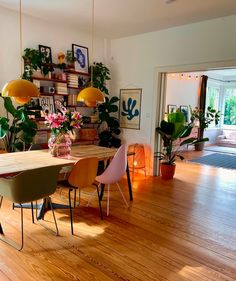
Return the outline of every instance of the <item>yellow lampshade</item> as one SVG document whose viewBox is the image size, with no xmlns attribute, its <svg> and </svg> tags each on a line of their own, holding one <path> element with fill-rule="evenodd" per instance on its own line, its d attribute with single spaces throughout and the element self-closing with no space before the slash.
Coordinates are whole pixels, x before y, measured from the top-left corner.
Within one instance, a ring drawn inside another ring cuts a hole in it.
<svg viewBox="0 0 236 281">
<path fill-rule="evenodd" d="M 16 79 L 18 80 L 13 80 L 8 83 L 3 87 L 2 92 L 2 96 L 5 97 L 10 97 L 15 98 L 15 99 L 17 102 L 22 104 L 27 102 L 33 97 L 39 97 L 40 95 L 39 91 L 35 84 L 27 80 L 21 79 Z"/>
<path fill-rule="evenodd" d="M 105 101 L 103 93 L 97 88 L 92 87 L 88 87 L 79 92 L 79 93 L 77 97 L 77 101 L 79 102 L 83 102 L 89 107 L 95 107 L 97 104 L 97 102 L 103 102 Z"/>
</svg>

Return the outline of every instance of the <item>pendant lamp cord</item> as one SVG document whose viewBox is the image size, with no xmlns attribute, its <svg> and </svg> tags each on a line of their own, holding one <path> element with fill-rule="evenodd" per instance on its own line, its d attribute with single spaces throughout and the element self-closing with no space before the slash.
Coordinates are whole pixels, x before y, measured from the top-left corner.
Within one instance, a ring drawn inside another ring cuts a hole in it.
<svg viewBox="0 0 236 281">
<path fill-rule="evenodd" d="M 92 29 L 91 35 L 92 33 L 91 48 L 91 62 L 92 60 L 91 69 L 91 87 L 93 87 L 93 57 L 94 41 L 94 9 L 95 5 L 94 4 L 94 0 L 92 0 L 92 25 L 91 29 Z"/>
<path fill-rule="evenodd" d="M 22 79 L 23 71 L 23 67 L 22 52 L 22 0 L 20 0 L 20 71 L 21 77 Z"/>
</svg>

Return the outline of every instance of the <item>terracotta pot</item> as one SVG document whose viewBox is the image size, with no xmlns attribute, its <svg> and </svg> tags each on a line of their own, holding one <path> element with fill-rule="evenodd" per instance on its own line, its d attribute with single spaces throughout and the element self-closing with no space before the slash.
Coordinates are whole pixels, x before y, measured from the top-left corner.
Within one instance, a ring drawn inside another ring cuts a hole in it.
<svg viewBox="0 0 236 281">
<path fill-rule="evenodd" d="M 165 180 L 173 179 L 174 173 L 175 175 L 175 170 L 176 166 L 175 164 L 171 165 L 166 163 L 161 163 L 160 166 L 161 178 Z"/>
</svg>

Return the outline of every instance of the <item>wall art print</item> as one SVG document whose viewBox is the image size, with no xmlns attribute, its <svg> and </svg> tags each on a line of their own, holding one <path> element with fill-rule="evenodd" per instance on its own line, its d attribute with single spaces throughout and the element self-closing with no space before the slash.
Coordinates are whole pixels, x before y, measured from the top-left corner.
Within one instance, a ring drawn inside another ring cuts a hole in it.
<svg viewBox="0 0 236 281">
<path fill-rule="evenodd" d="M 88 48 L 86 47 L 81 46 L 74 44 L 72 44 L 72 48 L 73 56 L 75 59 L 75 70 L 82 73 L 88 74 L 89 72 L 89 65 Z"/>
<path fill-rule="evenodd" d="M 141 99 L 142 91 L 141 87 L 136 89 L 121 89 L 120 92 L 120 113 L 119 111 L 120 127 L 122 128 L 135 129 L 139 130 L 140 128 L 141 105 Z"/>
</svg>

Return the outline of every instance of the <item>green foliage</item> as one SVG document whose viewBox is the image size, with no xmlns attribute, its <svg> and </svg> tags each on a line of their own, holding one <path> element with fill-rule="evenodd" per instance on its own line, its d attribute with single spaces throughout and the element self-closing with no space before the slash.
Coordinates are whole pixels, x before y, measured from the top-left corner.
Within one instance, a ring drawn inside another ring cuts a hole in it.
<svg viewBox="0 0 236 281">
<path fill-rule="evenodd" d="M 226 96 L 225 102 L 224 119 L 224 124 L 227 125 L 236 125 L 236 95 L 231 95 L 233 94 Z"/>
<path fill-rule="evenodd" d="M 35 136 L 37 131 L 37 127 L 35 122 L 29 119 L 28 115 L 32 115 L 32 112 L 27 111 L 25 107 L 21 106 L 16 109 L 13 105 L 11 99 L 8 97 L 2 97 L 4 101 L 4 106 L 8 114 L 12 115 L 11 122 L 10 118 L 0 117 L 0 138 L 3 139 L 6 151 L 10 152 L 21 151 L 32 144 L 34 136 Z"/>
<path fill-rule="evenodd" d="M 204 132 L 205 129 L 209 127 L 209 125 L 213 122 L 216 124 L 214 125 L 218 125 L 220 118 L 220 111 L 217 111 L 209 106 L 206 111 L 205 113 L 200 109 L 196 107 L 193 110 L 190 105 L 191 119 L 191 123 L 194 124 L 197 120 L 199 123 L 199 130 L 198 137 L 195 141 L 194 144 L 197 143 L 210 140 L 207 138 L 203 138 Z"/>
<path fill-rule="evenodd" d="M 27 80 L 31 80 L 32 76 L 34 70 L 38 70 L 39 68 L 45 77 L 50 71 L 53 71 L 53 68 L 51 64 L 50 66 L 50 57 L 49 59 L 46 55 L 46 52 L 45 54 L 36 49 L 26 48 L 24 51 L 23 58 L 25 62 L 25 69 L 22 78 Z"/>
<path fill-rule="evenodd" d="M 65 58 L 67 63 L 70 64 L 76 61 L 76 58 L 73 56 L 73 52 L 71 50 L 67 50 L 66 55 L 66 57 Z"/>
<path fill-rule="evenodd" d="M 101 63 L 94 62 L 94 64 L 90 66 L 89 71 L 91 75 L 91 71 L 93 70 L 93 86 L 101 90 L 104 94 L 109 95 L 109 92 L 107 87 L 106 86 L 106 81 L 110 80 L 110 71 L 104 64 L 100 62 Z"/>
<path fill-rule="evenodd" d="M 105 102 L 98 106 L 100 126 L 105 124 L 106 129 L 99 133 L 99 140 L 100 138 L 99 144 L 100 146 L 111 147 L 119 147 L 122 141 L 117 137 L 120 133 L 120 127 L 119 120 L 113 115 L 118 112 L 118 107 L 116 104 L 119 100 L 119 98 L 114 96 L 110 98 L 105 97 Z M 106 81 L 110 79 L 110 72 L 108 68 L 102 63 L 95 63 L 90 68 L 90 73 L 93 66 L 93 86 L 101 90 L 104 94 L 109 95 L 108 87 L 107 89 L 106 85 Z"/>
<path fill-rule="evenodd" d="M 106 101 L 98 106 L 99 115 L 99 119 L 101 123 L 106 123 L 107 125 L 107 129 L 106 129 L 99 134 L 99 138 L 100 140 L 99 145 L 109 147 L 119 147 L 121 143 L 120 139 L 116 137 L 120 134 L 120 127 L 119 120 L 115 117 L 110 114 L 118 111 L 118 107 L 115 103 L 119 101 L 118 97 L 112 97 L 110 100 L 107 96 L 105 99 Z"/>
<path fill-rule="evenodd" d="M 192 138 L 187 139 L 181 142 L 179 146 L 174 146 L 174 141 L 178 140 L 180 138 L 185 138 L 189 136 L 191 134 L 192 126 L 190 125 L 184 126 L 185 120 L 184 113 L 180 112 L 175 112 L 177 113 L 172 113 L 168 115 L 168 121 L 162 120 L 160 125 L 161 126 L 156 128 L 157 133 L 160 134 L 161 137 L 163 141 L 164 151 L 158 152 L 155 153 L 158 158 L 158 159 L 163 161 L 167 164 L 172 165 L 174 164 L 177 158 L 184 159 L 184 157 L 180 154 L 179 149 L 182 145 L 188 144 L 192 142 Z"/>
</svg>

